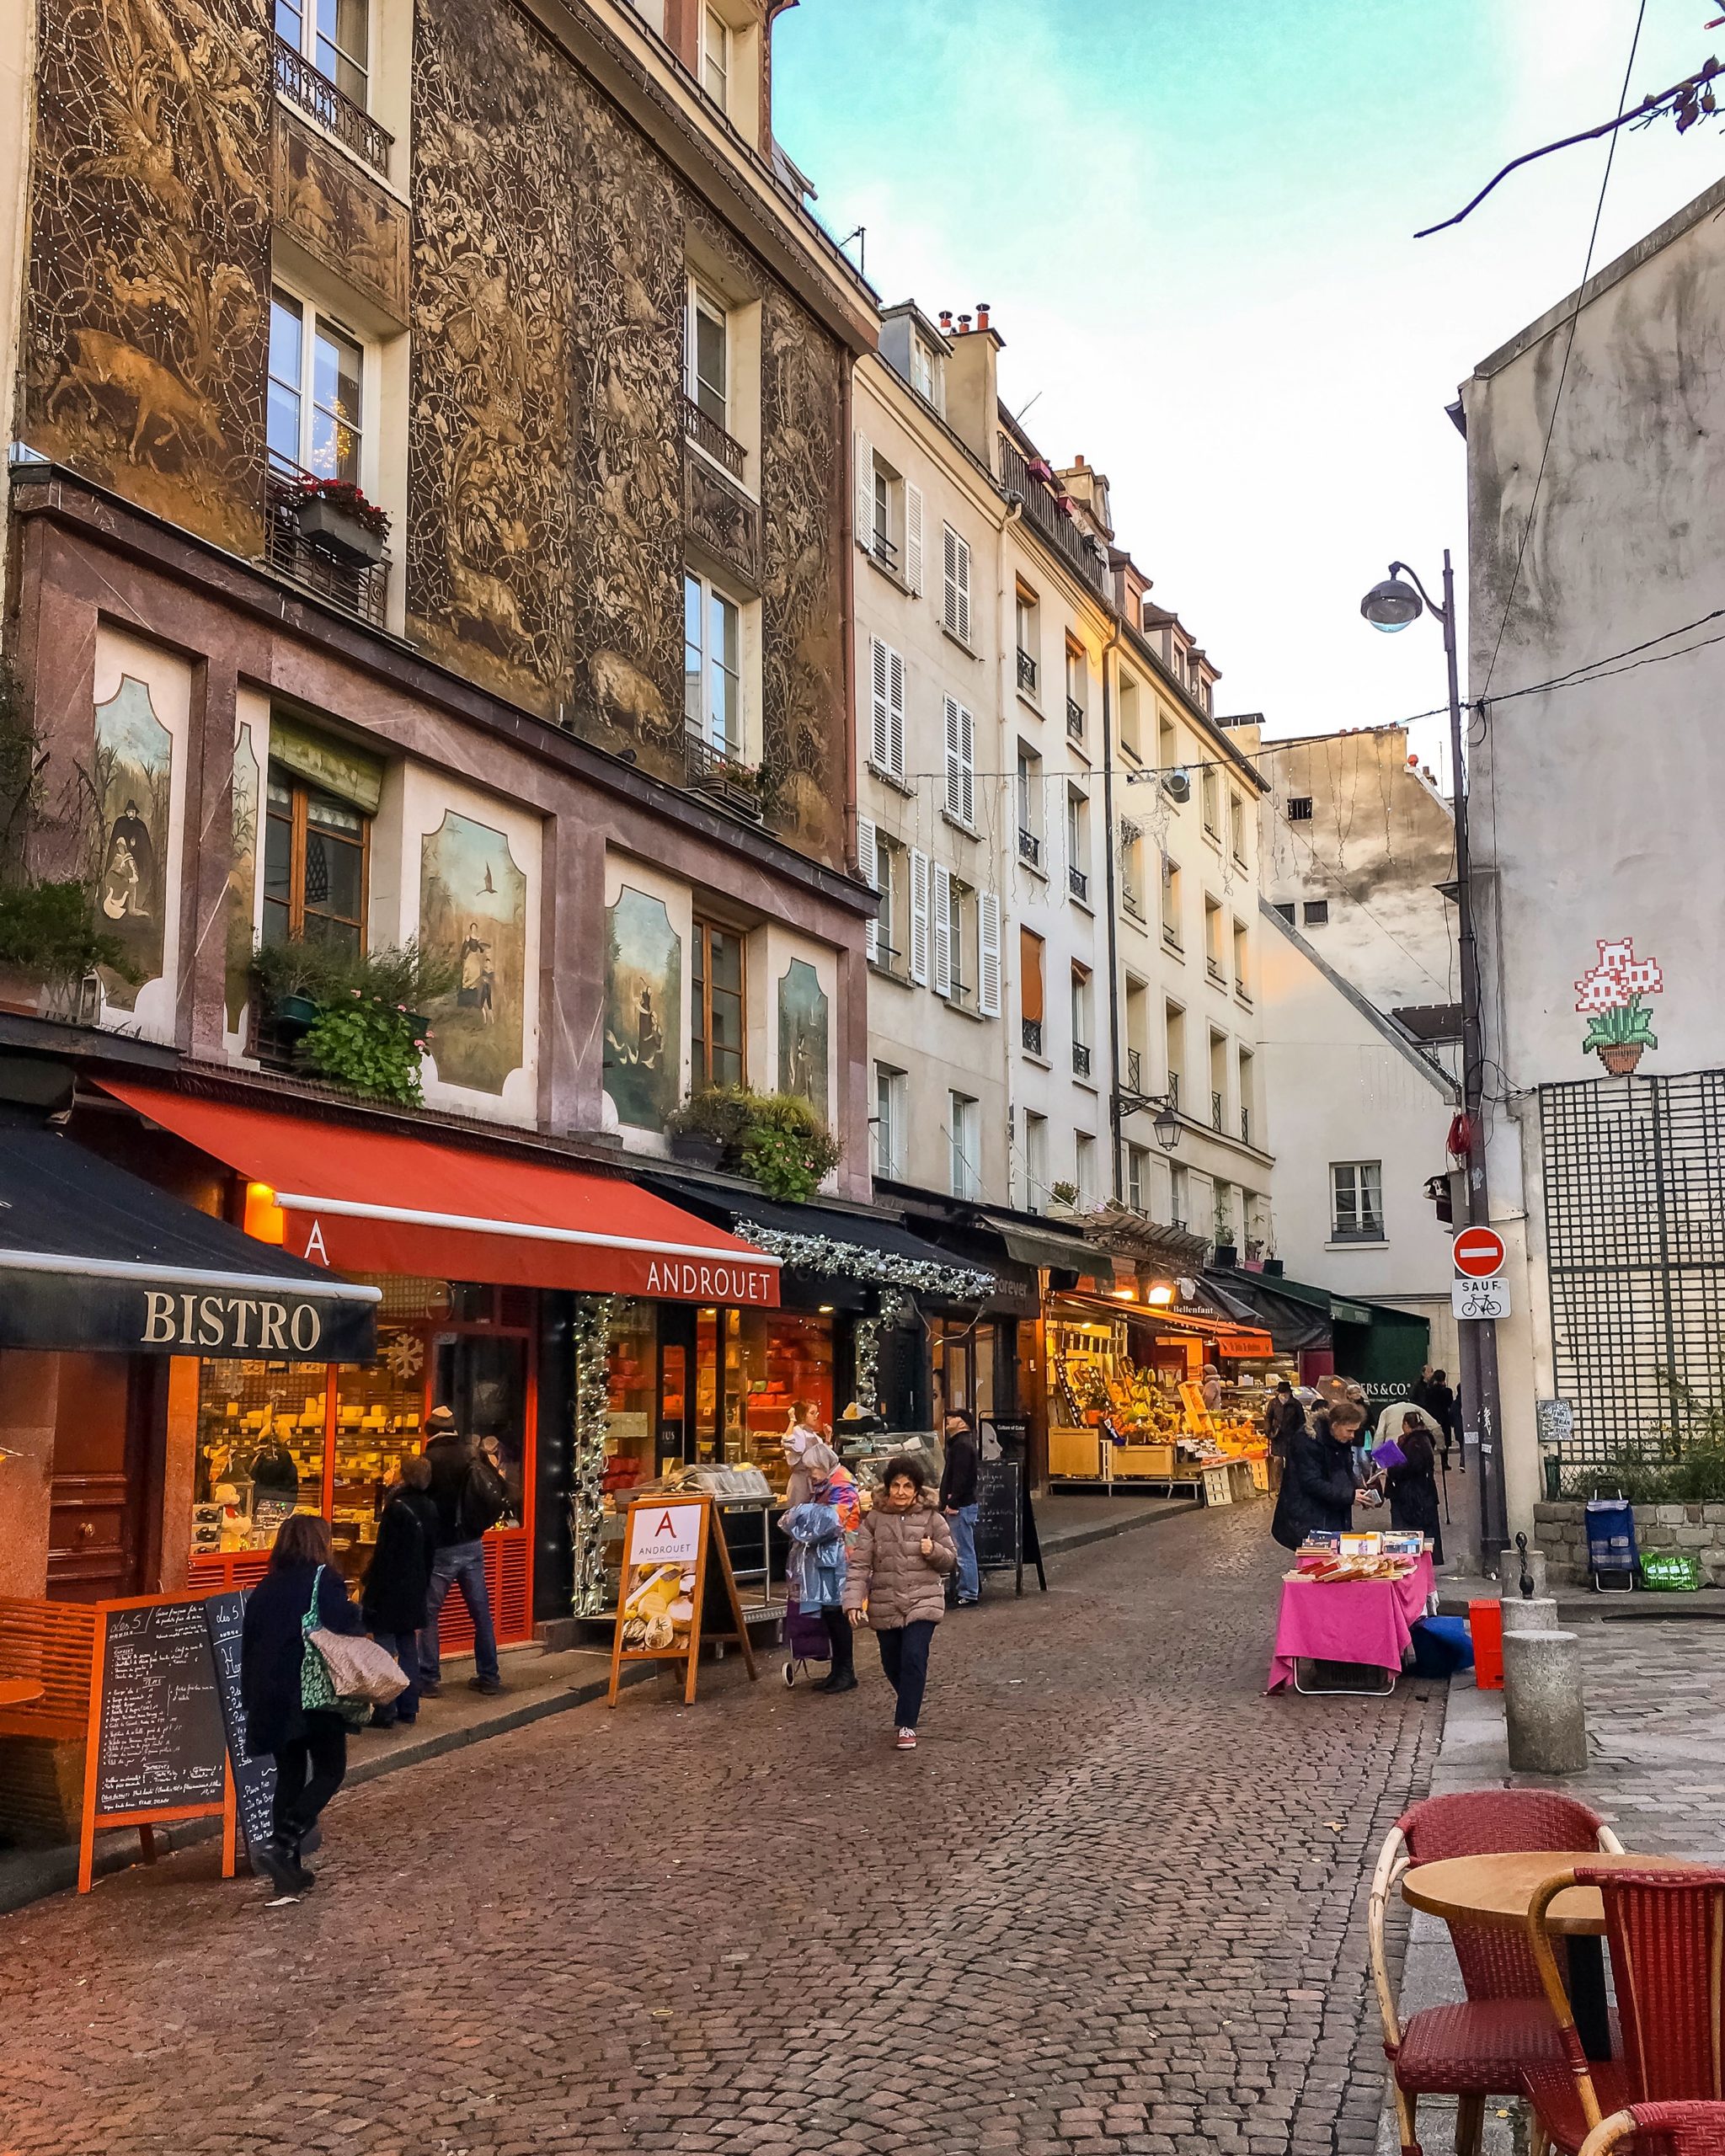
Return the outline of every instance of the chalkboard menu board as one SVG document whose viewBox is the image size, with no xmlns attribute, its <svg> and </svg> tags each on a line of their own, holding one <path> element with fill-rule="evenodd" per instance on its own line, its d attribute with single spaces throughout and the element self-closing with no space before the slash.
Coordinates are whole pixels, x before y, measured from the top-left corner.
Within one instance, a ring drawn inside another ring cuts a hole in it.
<svg viewBox="0 0 1725 2156">
<path fill-rule="evenodd" d="M 103 1817 L 221 1806 L 223 1799 L 226 1740 L 209 1638 L 200 1601 L 163 1601 L 107 1611 L 104 1633 L 99 1722 L 94 1774 L 96 1812 Z"/>
<path fill-rule="evenodd" d="M 210 1595 L 202 1604 L 213 1659 L 218 1696 L 235 1782 L 238 1819 L 255 1871 L 260 1870 L 255 1852 L 272 1831 L 272 1806 L 275 1780 L 273 1758 L 253 1755 L 248 1752 L 240 1675 L 242 1630 L 246 1596 L 239 1591 Z"/>
<path fill-rule="evenodd" d="M 1020 1460 L 982 1460 L 979 1473 L 977 1545 L 979 1567 L 984 1570 L 1014 1569 L 1016 1592 L 1022 1593 L 1025 1564 L 1034 1564 L 1042 1590 L 1047 1590 L 1033 1511 Z"/>
</svg>

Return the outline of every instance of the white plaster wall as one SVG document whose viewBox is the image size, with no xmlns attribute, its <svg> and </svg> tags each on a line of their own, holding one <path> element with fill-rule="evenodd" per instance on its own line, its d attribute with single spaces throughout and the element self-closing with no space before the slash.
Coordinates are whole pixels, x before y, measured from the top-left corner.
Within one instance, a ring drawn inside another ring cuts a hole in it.
<svg viewBox="0 0 1725 2156">
<path fill-rule="evenodd" d="M 190 664 L 179 655 L 103 623 L 99 625 L 94 668 L 94 704 L 109 702 L 127 676 L 140 681 L 147 688 L 153 712 L 172 739 L 168 844 L 162 876 L 164 916 L 162 973 L 139 987 L 133 1009 L 104 1003 L 99 1022 L 106 1028 L 144 1039 L 171 1044 L 175 1038 L 184 855 L 185 800 L 190 744 Z"/>
</svg>

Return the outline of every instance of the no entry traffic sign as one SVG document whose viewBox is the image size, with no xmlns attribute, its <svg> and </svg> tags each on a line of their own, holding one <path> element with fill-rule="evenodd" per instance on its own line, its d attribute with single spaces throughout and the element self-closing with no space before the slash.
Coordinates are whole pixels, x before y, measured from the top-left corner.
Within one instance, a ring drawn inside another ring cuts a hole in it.
<svg viewBox="0 0 1725 2156">
<path fill-rule="evenodd" d="M 1501 1235 L 1489 1227 L 1475 1225 L 1465 1229 L 1455 1235 L 1451 1247 L 1455 1272 L 1474 1280 L 1488 1278 L 1503 1269 L 1506 1257 L 1506 1246 Z"/>
</svg>

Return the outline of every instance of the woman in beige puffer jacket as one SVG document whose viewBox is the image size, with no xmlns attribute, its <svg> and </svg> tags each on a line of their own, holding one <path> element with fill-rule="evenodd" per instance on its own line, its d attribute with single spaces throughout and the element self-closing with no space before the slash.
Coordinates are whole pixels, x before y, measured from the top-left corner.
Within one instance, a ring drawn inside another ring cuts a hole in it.
<svg viewBox="0 0 1725 2156">
<path fill-rule="evenodd" d="M 868 1623 L 877 1634 L 884 1671 L 895 1691 L 898 1748 L 914 1749 L 933 1630 L 944 1614 L 944 1582 L 956 1565 L 956 1551 L 948 1524 L 937 1508 L 921 1462 L 900 1455 L 887 1462 L 878 1499 L 857 1530 L 848 1551 L 843 1601 L 854 1626 Z"/>
</svg>

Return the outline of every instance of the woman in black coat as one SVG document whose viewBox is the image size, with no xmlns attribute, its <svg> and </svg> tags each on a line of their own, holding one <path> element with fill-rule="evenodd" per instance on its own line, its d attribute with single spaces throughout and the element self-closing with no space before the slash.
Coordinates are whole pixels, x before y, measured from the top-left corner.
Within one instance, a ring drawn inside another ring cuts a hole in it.
<svg viewBox="0 0 1725 2156">
<path fill-rule="evenodd" d="M 1398 1443 L 1404 1455 L 1404 1465 L 1384 1470 L 1389 1496 L 1391 1525 L 1396 1529 L 1418 1532 L 1432 1540 L 1434 1565 L 1444 1564 L 1435 1450 L 1430 1434 L 1420 1416 L 1411 1412 L 1404 1417 Z"/>
<path fill-rule="evenodd" d="M 333 1562 L 328 1524 L 315 1514 L 297 1512 L 281 1523 L 264 1579 L 247 1598 L 242 1634 L 241 1682 L 249 1751 L 273 1753 L 276 1772 L 272 1838 L 256 1852 L 280 1893 L 296 1895 L 312 1884 L 312 1876 L 300 1862 L 300 1846 L 345 1775 L 347 1724 L 338 1712 L 302 1706 L 302 1678 L 305 1647 L 302 1625 L 317 1587 L 317 1627 L 356 1636 L 365 1629 Z"/>
<path fill-rule="evenodd" d="M 366 1630 L 395 1657 L 408 1682 L 406 1689 L 393 1700 L 374 1710 L 371 1726 L 382 1728 L 417 1720 L 419 1694 L 419 1633 L 425 1624 L 427 1598 L 439 1537 L 440 1512 L 430 1491 L 432 1464 L 423 1456 L 414 1456 L 402 1464 L 401 1480 L 387 1499 L 379 1519 L 377 1538 L 361 1591 L 361 1613 Z"/>
<path fill-rule="evenodd" d="M 1357 1492 L 1352 1450 L 1365 1421 L 1359 1407 L 1344 1401 L 1290 1434 L 1286 1464 L 1272 1527 L 1273 1536 L 1283 1547 L 1296 1550 L 1312 1531 L 1345 1532 L 1351 1528 Z"/>
</svg>

